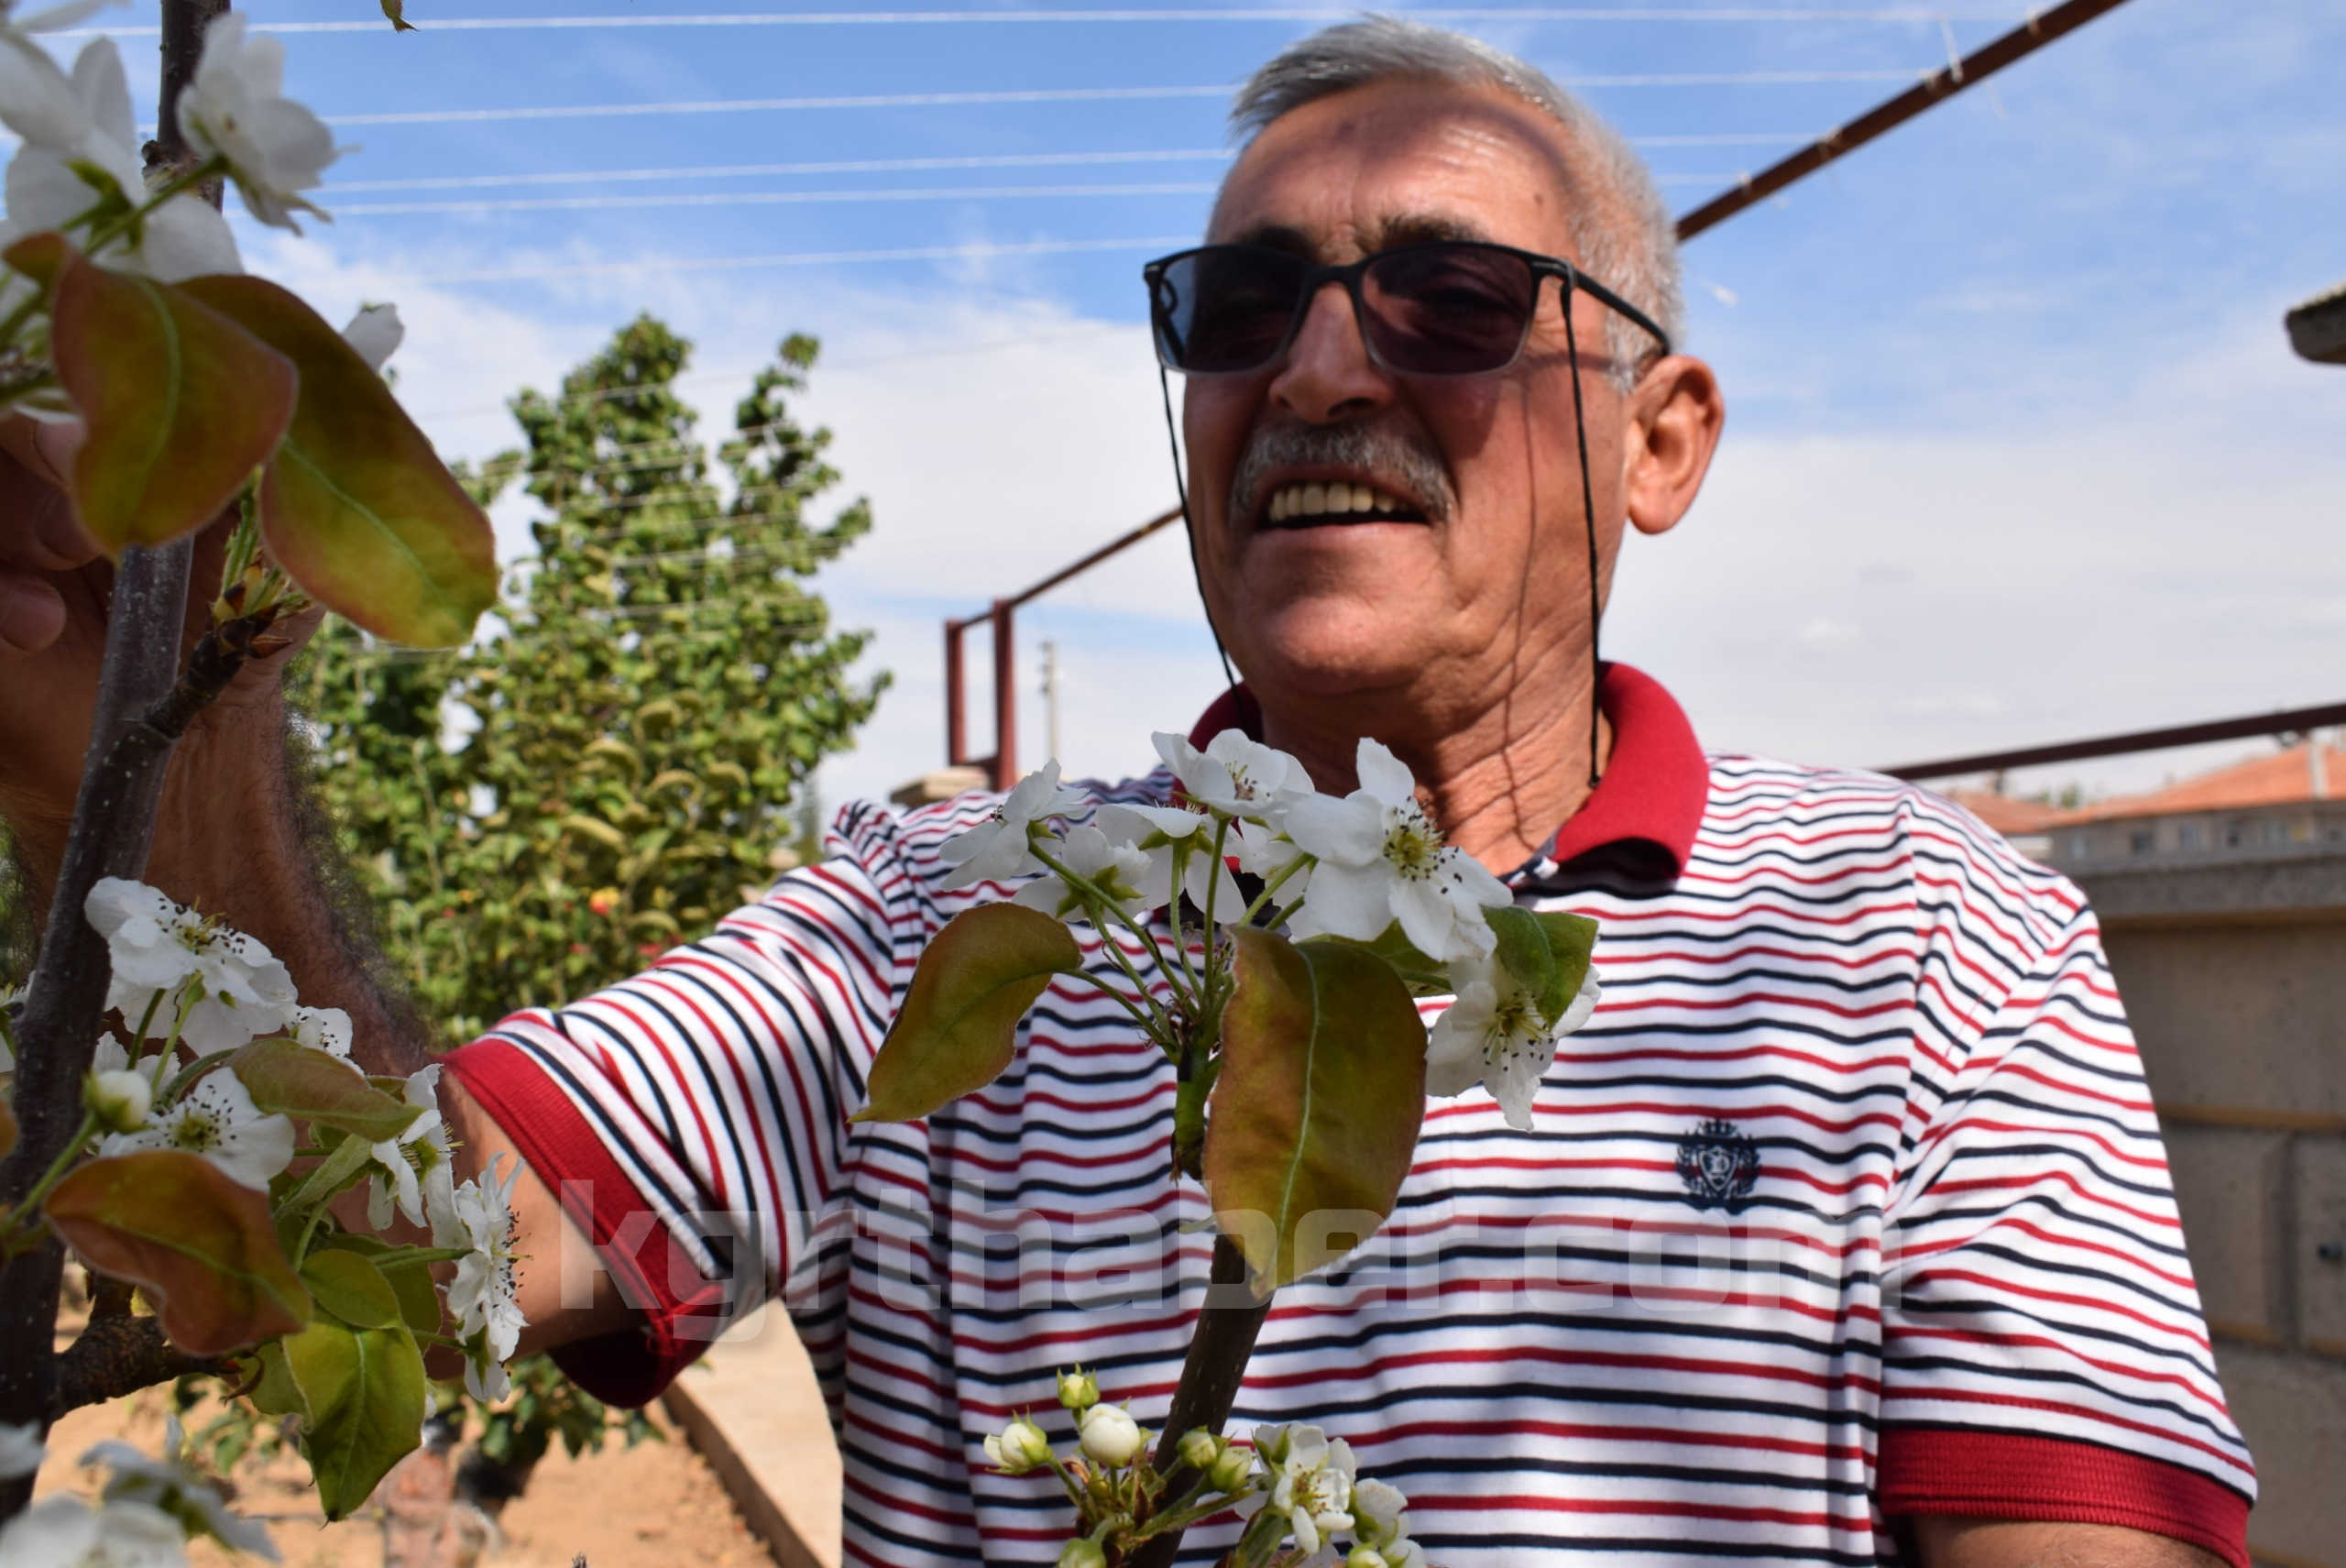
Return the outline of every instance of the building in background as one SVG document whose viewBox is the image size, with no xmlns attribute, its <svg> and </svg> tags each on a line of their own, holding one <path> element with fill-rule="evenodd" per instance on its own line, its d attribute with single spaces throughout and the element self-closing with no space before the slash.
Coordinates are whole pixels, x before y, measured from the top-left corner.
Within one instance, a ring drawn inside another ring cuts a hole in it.
<svg viewBox="0 0 2346 1568">
<path fill-rule="evenodd" d="M 2297 855 L 2316 847 L 2346 845 L 2346 751 L 2329 737 L 2316 736 L 2271 754 L 2243 761 L 2146 794 L 2117 797 L 2050 816 L 2034 828 L 2049 839 L 2041 857 L 2072 873 L 2121 866 L 2190 865 L 2217 861 Z"/>
</svg>

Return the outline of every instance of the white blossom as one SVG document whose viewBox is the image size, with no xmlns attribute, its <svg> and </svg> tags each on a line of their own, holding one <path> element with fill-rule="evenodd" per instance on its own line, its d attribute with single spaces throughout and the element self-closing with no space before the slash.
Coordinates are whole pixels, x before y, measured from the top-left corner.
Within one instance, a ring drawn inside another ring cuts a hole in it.
<svg viewBox="0 0 2346 1568">
<path fill-rule="evenodd" d="M 1593 967 L 1563 1014 L 1552 1026 L 1543 1020 L 1533 995 L 1496 962 L 1452 965 L 1455 1000 L 1429 1030 L 1425 1090 L 1433 1096 L 1454 1096 L 1480 1082 L 1496 1099 L 1509 1125 L 1524 1131 L 1532 1126 L 1531 1105 L 1561 1037 L 1583 1026 L 1593 1012 L 1600 993 Z"/>
<path fill-rule="evenodd" d="M 109 1501 L 94 1510 L 80 1497 L 56 1493 L 35 1502 L 0 1530 L 0 1563 L 10 1568 L 182 1568 L 187 1561 L 184 1537 L 179 1521 L 150 1505 L 133 1501 Z"/>
<path fill-rule="evenodd" d="M 989 1435 L 984 1441 L 984 1450 L 997 1468 L 1005 1474 L 1019 1475 L 1049 1462 L 1052 1455 L 1047 1434 L 1032 1420 L 1023 1415 L 1011 1420 L 1000 1434 Z"/>
<path fill-rule="evenodd" d="M 86 1097 L 89 1107 L 103 1128 L 121 1134 L 134 1131 L 148 1122 L 152 1101 L 152 1087 L 144 1074 L 128 1069 L 116 1069 L 91 1074 Z"/>
<path fill-rule="evenodd" d="M 435 1063 L 423 1068 L 407 1079 L 403 1099 L 420 1113 L 395 1138 L 372 1144 L 369 1152 L 368 1222 L 379 1233 L 390 1224 L 394 1209 L 411 1224 L 432 1223 L 437 1245 L 461 1245 L 460 1239 L 438 1240 L 440 1233 L 457 1231 L 452 1165 L 436 1091 L 440 1065 Z M 427 1196 L 422 1183 L 434 1180 L 442 1190 Z"/>
<path fill-rule="evenodd" d="M 394 303 L 364 303 L 342 330 L 342 335 L 375 371 L 380 372 L 404 337 L 404 327 Z"/>
<path fill-rule="evenodd" d="M 202 1156 L 243 1186 L 265 1191 L 270 1180 L 290 1165 L 295 1146 L 293 1124 L 284 1113 L 263 1114 L 240 1080 L 223 1068 L 204 1074 L 177 1101 L 154 1112 L 147 1124 L 133 1132 L 112 1134 L 101 1141 L 99 1154 L 107 1157 L 153 1149 L 175 1149 Z"/>
<path fill-rule="evenodd" d="M 1305 904 L 1288 922 L 1296 936 L 1329 933 L 1365 941 L 1376 939 L 1396 919 L 1413 946 L 1440 962 L 1490 953 L 1495 940 L 1481 910 L 1510 902 L 1506 887 L 1475 860 L 1449 845 L 1416 799 L 1414 780 L 1406 767 L 1382 744 L 1365 737 L 1358 743 L 1355 765 L 1361 786 L 1342 799 L 1315 795 L 1296 800 L 1287 809 L 1284 826 L 1295 843 L 1316 859 Z"/>
<path fill-rule="evenodd" d="M 1042 851 L 1105 896 L 1111 905 L 1136 919 L 1165 900 L 1160 891 L 1152 898 L 1151 881 L 1168 882 L 1169 876 L 1151 877 L 1159 869 L 1148 853 L 1130 844 L 1113 843 L 1098 827 L 1087 824 L 1069 828 L 1062 839 L 1042 843 Z M 1085 895 L 1056 872 L 1047 872 L 1020 888 L 1012 902 L 1064 920 L 1088 919 Z"/>
<path fill-rule="evenodd" d="M 61 151 L 75 148 L 87 126 L 87 113 L 62 70 L 31 35 L 70 28 L 116 0 L 80 0 L 18 18 L 12 2 L 0 4 L 0 120 L 28 144 Z"/>
<path fill-rule="evenodd" d="M 284 47 L 277 38 L 247 36 L 247 19 L 231 10 L 215 17 L 207 27 L 203 51 L 190 85 L 178 101 L 180 126 L 189 144 L 202 153 L 225 156 L 249 213 L 262 223 L 299 232 L 291 215 L 295 210 L 320 212 L 299 193 L 320 183 L 323 170 L 341 155 L 327 126 L 307 107 L 282 95 Z"/>
<path fill-rule="evenodd" d="M 1240 1498 L 1234 1508 L 1247 1518 L 1267 1506 L 1283 1514 L 1298 1548 L 1307 1556 L 1319 1551 L 1329 1535 L 1354 1529 L 1352 1503 L 1356 1464 L 1347 1442 L 1328 1440 L 1318 1426 L 1300 1425 L 1258 1428 L 1253 1435 L 1257 1455 L 1272 1483 L 1268 1494 L 1257 1492 Z"/>
<path fill-rule="evenodd" d="M 43 1463 L 45 1450 L 40 1425 L 38 1421 L 20 1424 L 0 1423 L 0 1481 L 12 1480 L 35 1474 Z"/>
<path fill-rule="evenodd" d="M 353 1036 L 352 1023 L 346 1011 L 336 1008 L 314 1008 L 297 1005 L 292 1011 L 290 1031 L 293 1038 L 303 1047 L 323 1051 L 345 1060 L 349 1058 Z"/>
<path fill-rule="evenodd" d="M 1102 1403 L 1093 1405 L 1083 1412 L 1078 1422 L 1078 1439 L 1085 1454 L 1099 1464 L 1113 1468 L 1130 1464 L 1143 1447 L 1144 1436 L 1136 1422 L 1123 1407 Z"/>
<path fill-rule="evenodd" d="M 511 1193 L 522 1168 L 518 1159 L 500 1179 L 499 1168 L 505 1157 L 501 1156 L 480 1177 L 455 1188 L 452 1206 L 461 1230 L 457 1240 L 450 1245 L 469 1245 L 473 1252 L 457 1262 L 455 1276 L 446 1288 L 447 1307 L 457 1323 L 459 1336 L 469 1341 L 478 1336 L 489 1360 L 500 1364 L 511 1357 L 525 1321 L 516 1301 L 514 1225 L 510 1208 Z"/>
<path fill-rule="evenodd" d="M 116 877 L 99 880 L 85 900 L 85 916 L 107 941 L 113 973 L 107 1000 L 135 1028 L 157 996 L 166 998 L 158 1026 L 168 1026 L 168 1011 L 181 987 L 192 980 L 198 988 L 181 1030 L 181 1039 L 201 1056 L 234 1048 L 260 1035 L 275 1033 L 292 1021 L 297 995 L 283 965 L 258 940 L 205 920 L 147 885 Z"/>
<path fill-rule="evenodd" d="M 0 225 L 0 245 L 38 232 L 61 228 L 86 214 L 114 190 L 136 204 L 148 192 L 124 69 L 113 41 L 101 38 L 83 47 L 69 78 L 58 76 L 71 104 L 70 116 L 42 110 L 43 135 L 28 134 L 5 171 L 6 219 Z M 107 265 L 172 281 L 204 274 L 238 272 L 242 268 L 231 232 L 224 216 L 193 192 L 181 192 L 142 219 L 137 228 L 99 250 L 95 258 Z M 16 51 L 0 46 L 0 77 L 5 77 Z M 0 105 L 11 101 L 5 83 L 0 83 Z"/>
<path fill-rule="evenodd" d="M 1053 761 L 1018 783 L 987 820 L 949 840 L 938 850 L 938 859 L 954 869 L 938 884 L 945 891 L 956 890 L 983 881 L 1004 881 L 1027 875 L 1043 869 L 1031 851 L 1031 842 L 1048 819 L 1081 809 L 1087 800 L 1081 792 L 1059 788 L 1060 764 Z"/>
<path fill-rule="evenodd" d="M 477 1400 L 493 1404 L 505 1398 L 511 1392 L 510 1372 L 502 1360 L 496 1355 L 485 1333 L 470 1336 L 465 1343 L 466 1362 L 463 1380 L 469 1395 Z"/>
<path fill-rule="evenodd" d="M 1111 804 L 1101 806 L 1093 820 L 1113 839 L 1130 843 L 1150 856 L 1150 870 L 1142 885 L 1148 894 L 1147 908 L 1168 905 L 1181 893 L 1202 913 L 1211 899 L 1215 923 L 1228 925 L 1242 918 L 1246 904 L 1227 865 L 1213 859 L 1214 820 L 1204 814 L 1177 806 Z"/>
<path fill-rule="evenodd" d="M 1354 1482 L 1352 1506 L 1359 1547 L 1376 1554 L 1377 1568 L 1425 1568 L 1426 1561 L 1422 1549 L 1408 1536 L 1407 1499 L 1398 1487 L 1373 1478 L 1360 1478 Z M 1357 1551 L 1346 1560 L 1346 1568 L 1369 1568 Z"/>
<path fill-rule="evenodd" d="M 1301 762 L 1290 755 L 1255 740 L 1234 727 L 1220 732 L 1201 751 L 1182 736 L 1160 731 L 1152 737 L 1155 747 L 1189 799 L 1202 806 L 1233 817 L 1273 820 L 1293 800 L 1314 792 L 1311 781 Z"/>
<path fill-rule="evenodd" d="M 174 1519 L 184 1532 L 210 1535 L 234 1550 L 277 1561 L 278 1553 L 264 1524 L 234 1513 L 210 1481 L 184 1460 L 185 1438 L 177 1416 L 168 1416 L 162 1458 L 150 1458 L 128 1443 L 116 1441 L 99 1442 L 81 1457 L 82 1466 L 104 1464 L 115 1471 L 102 1492 L 105 1504 L 144 1505 Z"/>
</svg>

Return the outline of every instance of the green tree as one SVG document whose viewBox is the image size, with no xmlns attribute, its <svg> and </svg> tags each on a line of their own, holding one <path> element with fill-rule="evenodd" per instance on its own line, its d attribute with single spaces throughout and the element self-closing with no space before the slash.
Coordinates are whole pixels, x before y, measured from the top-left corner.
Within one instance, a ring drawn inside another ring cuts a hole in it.
<svg viewBox="0 0 2346 1568">
<path fill-rule="evenodd" d="M 836 631 L 807 579 L 872 526 L 868 504 L 859 499 L 819 525 L 808 514 L 839 477 L 823 459 L 831 433 L 797 423 L 785 400 L 803 391 L 818 344 L 793 334 L 735 410 L 733 433 L 711 457 L 676 387 L 691 345 L 647 314 L 567 376 L 555 396 L 526 389 L 510 402 L 528 445 L 460 475 L 486 504 L 515 480 L 543 507 L 534 557 L 516 564 L 503 610 L 505 630 L 453 657 L 374 647 L 340 623 L 323 630 L 296 685 L 313 724 L 322 787 L 378 906 L 393 959 L 423 1010 L 453 1040 L 471 1036 L 513 1005 L 563 1001 L 630 972 L 649 955 L 697 934 L 770 880 L 811 794 L 815 764 L 849 746 L 888 680 L 850 678 L 869 634 Z"/>
</svg>

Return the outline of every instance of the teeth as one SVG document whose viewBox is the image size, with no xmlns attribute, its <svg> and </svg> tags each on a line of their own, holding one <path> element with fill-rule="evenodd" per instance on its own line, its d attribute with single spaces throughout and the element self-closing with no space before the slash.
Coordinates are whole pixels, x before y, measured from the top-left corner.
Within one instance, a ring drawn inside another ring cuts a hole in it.
<svg viewBox="0 0 2346 1568">
<path fill-rule="evenodd" d="M 1390 514 L 1405 510 L 1405 502 L 1362 484 L 1341 482 L 1306 482 L 1285 486 L 1270 494 L 1266 509 L 1266 521 L 1277 524 L 1293 518 L 1337 514 Z"/>
</svg>

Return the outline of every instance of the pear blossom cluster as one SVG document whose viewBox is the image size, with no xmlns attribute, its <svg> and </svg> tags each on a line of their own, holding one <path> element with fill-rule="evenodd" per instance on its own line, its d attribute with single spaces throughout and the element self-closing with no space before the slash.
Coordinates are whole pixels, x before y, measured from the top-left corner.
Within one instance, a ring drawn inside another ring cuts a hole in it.
<svg viewBox="0 0 2346 1568">
<path fill-rule="evenodd" d="M 1383 743 L 1364 737 L 1355 749 L 1356 788 L 1340 797 L 1318 791 L 1299 760 L 1230 729 L 1200 749 L 1180 735 L 1158 732 L 1153 740 L 1178 789 L 1169 805 L 1099 804 L 1062 783 L 1056 761 L 1020 782 L 988 819 L 943 846 L 947 890 L 1024 880 L 1013 901 L 1067 921 L 1123 925 L 1143 938 L 1151 911 L 1168 910 L 1177 947 L 1161 971 L 1194 1016 L 1211 1011 L 1192 992 L 1201 985 L 1181 930 L 1185 909 L 1202 918 L 1203 962 L 1210 970 L 1225 953 L 1211 934 L 1240 921 L 1277 926 L 1297 940 L 1323 936 L 1373 943 L 1394 933 L 1451 981 L 1453 1000 L 1428 1031 L 1427 1091 L 1444 1098 L 1485 1087 L 1514 1127 L 1529 1128 L 1531 1103 L 1560 1038 L 1585 1024 L 1600 998 L 1593 971 L 1560 1014 L 1550 1015 L 1523 980 L 1500 964 L 1488 912 L 1512 904 L 1505 884 L 1452 842 L 1420 802 L 1414 775 Z"/>
<path fill-rule="evenodd" d="M 455 1266 L 443 1295 L 448 1334 L 430 1335 L 464 1352 L 466 1387 L 482 1400 L 503 1399 L 524 1318 L 518 1303 L 511 1200 L 520 1165 L 456 1182 L 454 1144 L 439 1106 L 437 1063 L 400 1080 L 367 1080 L 350 1058 L 353 1027 L 346 1012 L 301 1005 L 284 965 L 261 943 L 134 881 L 107 877 L 92 887 L 82 912 L 106 943 L 111 972 L 106 1007 L 119 1024 L 96 1041 L 84 1087 L 82 1134 L 32 1195 L 0 1217 L 0 1244 L 10 1244 L 38 1220 L 39 1198 L 80 1161 L 168 1150 L 198 1157 L 238 1185 L 267 1195 L 280 1229 L 290 1211 L 303 1237 L 336 1228 L 323 1204 L 338 1191 L 363 1187 L 368 1223 L 378 1231 L 400 1220 L 429 1232 L 432 1248 L 417 1261 L 447 1260 Z M 0 1563 L 181 1563 L 185 1538 L 209 1534 L 236 1548 L 272 1556 L 265 1532 L 225 1511 L 215 1492 L 179 1459 L 183 1445 L 174 1426 L 162 1462 L 148 1461 L 121 1443 L 100 1444 L 82 1462 L 114 1471 L 95 1506 L 73 1497 L 47 1497 L 10 1522 L 0 1535 Z M 256 1040 L 320 1054 L 359 1085 L 394 1092 L 410 1115 L 389 1137 L 333 1133 L 310 1121 L 306 1147 L 297 1116 L 263 1103 L 239 1069 Z M 30 1473 L 41 1461 L 38 1430 L 0 1426 L 0 1481 Z M 342 1179 L 318 1187 L 315 1174 L 331 1165 Z M 0 1024 L 19 994 L 0 997 Z"/>
<path fill-rule="evenodd" d="M 44 1496 L 0 1529 L 0 1562 L 19 1568 L 177 1568 L 188 1562 L 186 1542 L 207 1537 L 234 1551 L 277 1562 L 280 1556 L 264 1524 L 232 1512 L 220 1491 L 188 1460 L 185 1435 L 176 1416 L 169 1416 L 161 1457 L 153 1459 L 126 1442 L 103 1441 L 80 1456 L 81 1466 L 112 1471 L 94 1500 L 61 1491 Z M 20 1479 L 39 1470 L 47 1453 L 37 1426 L 0 1424 L 0 1481 Z"/>
<path fill-rule="evenodd" d="M 1080 1369 L 1058 1376 L 1058 1402 L 1075 1420 L 1073 1450 L 1063 1457 L 1039 1421 L 1023 1412 L 984 1441 L 984 1452 L 998 1475 L 1054 1474 L 1078 1507 L 1078 1528 L 1057 1559 L 1057 1568 L 1098 1568 L 1171 1526 L 1233 1511 L 1247 1522 L 1229 1563 L 1236 1568 L 1276 1568 L 1341 1562 L 1344 1568 L 1427 1568 L 1423 1550 L 1409 1538 L 1406 1497 L 1390 1484 L 1360 1475 L 1349 1444 L 1310 1424 L 1259 1425 L 1244 1444 L 1200 1428 L 1186 1432 L 1176 1446 L 1183 1474 L 1159 1475 L 1149 1457 L 1151 1439 L 1124 1407 L 1101 1401 L 1093 1376 Z"/>
<path fill-rule="evenodd" d="M 245 16 L 227 10 L 208 25 L 197 67 L 177 106 L 179 127 L 197 163 L 190 169 L 147 171 L 121 54 L 111 38 L 93 39 L 66 68 L 44 49 L 39 37 L 72 28 L 115 0 L 78 0 L 20 16 L 13 0 L 0 0 L 0 121 L 20 139 L 5 174 L 5 213 L 0 219 L 0 249 L 34 234 L 55 231 L 107 268 L 168 282 L 244 270 L 230 224 L 195 188 L 204 181 L 224 178 L 235 185 L 252 218 L 298 233 L 295 214 L 325 214 L 306 196 L 343 151 L 317 115 L 282 93 L 284 49 L 279 39 L 251 33 Z M 42 350 L 42 323 L 26 319 L 37 291 L 29 279 L 0 270 L 0 347 L 36 356 Z M 368 304 L 343 329 L 345 337 L 378 371 L 402 335 L 395 309 L 388 304 Z M 37 419 L 71 419 L 75 411 L 55 383 L 35 379 L 19 389 L 7 405 Z"/>
</svg>

